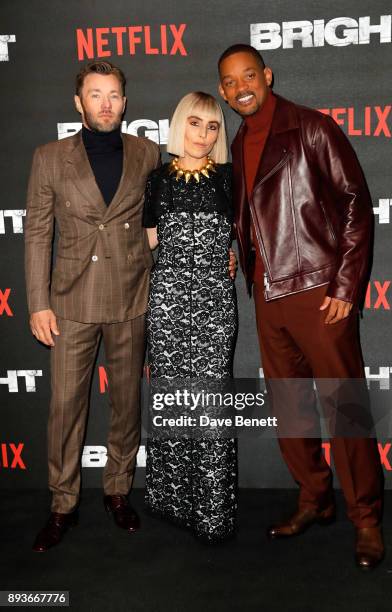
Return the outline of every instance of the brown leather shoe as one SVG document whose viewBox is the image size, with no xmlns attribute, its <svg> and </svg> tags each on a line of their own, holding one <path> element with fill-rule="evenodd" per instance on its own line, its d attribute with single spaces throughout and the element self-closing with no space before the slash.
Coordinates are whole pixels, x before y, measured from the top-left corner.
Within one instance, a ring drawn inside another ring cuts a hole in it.
<svg viewBox="0 0 392 612">
<path fill-rule="evenodd" d="M 134 532 L 140 528 L 140 520 L 135 510 L 130 505 L 125 495 L 106 495 L 104 498 L 104 505 L 107 512 L 112 515 L 117 526 L 128 531 L 130 533 Z"/>
<path fill-rule="evenodd" d="M 52 512 L 45 527 L 39 532 L 34 543 L 33 548 L 34 552 L 45 552 L 50 548 L 60 543 L 64 535 L 69 528 L 73 527 L 77 524 L 78 516 L 77 511 L 66 514 Z"/>
<path fill-rule="evenodd" d="M 380 526 L 373 527 L 357 528 L 356 531 L 356 542 L 355 557 L 357 566 L 364 570 L 370 570 L 377 566 L 382 561 L 385 552 L 381 528 Z"/>
<path fill-rule="evenodd" d="M 327 525 L 331 523 L 335 520 L 335 515 L 334 510 L 321 511 L 321 512 L 311 508 L 305 508 L 297 510 L 286 522 L 271 526 L 267 532 L 269 537 L 273 539 L 278 538 L 287 538 L 301 534 L 314 524 Z"/>
</svg>

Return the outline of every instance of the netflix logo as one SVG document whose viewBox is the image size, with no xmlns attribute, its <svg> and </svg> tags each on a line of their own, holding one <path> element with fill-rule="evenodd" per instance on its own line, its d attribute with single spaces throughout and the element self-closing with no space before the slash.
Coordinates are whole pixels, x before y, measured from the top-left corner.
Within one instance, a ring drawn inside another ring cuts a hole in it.
<svg viewBox="0 0 392 612">
<path fill-rule="evenodd" d="M 80 61 L 88 59 L 128 55 L 133 56 L 137 54 L 152 55 L 179 55 L 186 56 L 187 52 L 183 40 L 186 24 L 176 25 L 172 24 L 155 26 L 143 25 L 137 25 L 114 27 L 76 29 L 76 36 L 77 54 Z"/>
<path fill-rule="evenodd" d="M 15 444 L 13 443 L 0 443 L 0 469 L 19 469 L 26 470 L 26 466 L 24 462 L 22 457 L 22 453 L 24 448 L 24 443 Z"/>
<path fill-rule="evenodd" d="M 105 393 L 108 386 L 108 380 L 106 371 L 104 367 L 99 365 L 98 369 L 99 385 L 99 391 L 101 394 Z"/>
<path fill-rule="evenodd" d="M 8 288 L 3 291 L 4 290 L 0 290 L 0 316 L 6 315 L 7 316 L 12 317 L 13 313 L 9 304 L 9 297 L 11 292 L 11 288 Z"/>
<path fill-rule="evenodd" d="M 108 386 L 108 380 L 107 373 L 104 367 L 99 365 L 98 370 L 99 391 L 101 395 L 102 394 L 106 393 Z M 148 379 L 149 377 L 149 370 L 148 366 L 144 366 L 144 374 Z"/>
<path fill-rule="evenodd" d="M 387 138 L 391 138 L 391 128 L 390 124 L 391 104 L 384 106 L 367 106 L 362 109 L 356 109 L 352 107 L 322 108 L 318 109 L 321 113 L 329 115 L 334 119 L 336 123 L 344 129 L 348 136 L 355 136 L 378 137 L 383 136 Z"/>
<path fill-rule="evenodd" d="M 391 281 L 373 281 L 369 282 L 367 289 L 364 305 L 366 309 L 379 309 L 390 310 L 390 305 L 387 293 L 388 293 L 391 283 Z"/>
<path fill-rule="evenodd" d="M 378 449 L 380 457 L 380 461 L 383 468 L 387 471 L 392 471 L 392 467 L 389 455 L 391 448 L 391 443 L 382 444 L 378 442 Z M 322 443 L 325 458 L 328 464 L 331 465 L 331 446 L 329 442 Z"/>
</svg>

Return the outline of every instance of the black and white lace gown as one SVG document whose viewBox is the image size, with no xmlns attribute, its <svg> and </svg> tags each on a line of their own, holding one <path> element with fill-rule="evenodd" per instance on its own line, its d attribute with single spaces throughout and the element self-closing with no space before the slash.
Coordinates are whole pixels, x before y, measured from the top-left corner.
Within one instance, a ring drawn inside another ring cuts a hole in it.
<svg viewBox="0 0 392 612">
<path fill-rule="evenodd" d="M 216 173 L 210 173 L 210 179 L 202 176 L 198 184 L 192 177 L 186 185 L 184 178 L 177 180 L 166 164 L 152 173 L 147 184 L 143 223 L 145 227 L 157 227 L 159 244 L 157 260 L 152 272 L 147 323 L 147 336 L 150 372 L 151 378 L 214 379 L 218 381 L 232 376 L 232 361 L 237 328 L 237 310 L 234 284 L 228 273 L 228 252 L 231 241 L 231 164 L 216 165 Z M 223 539 L 234 531 L 236 507 L 237 467 L 236 441 L 231 438 L 186 439 L 179 437 L 163 440 L 152 437 L 148 439 L 146 474 L 146 505 L 153 512 L 193 529 L 196 535 L 210 540 Z"/>
</svg>

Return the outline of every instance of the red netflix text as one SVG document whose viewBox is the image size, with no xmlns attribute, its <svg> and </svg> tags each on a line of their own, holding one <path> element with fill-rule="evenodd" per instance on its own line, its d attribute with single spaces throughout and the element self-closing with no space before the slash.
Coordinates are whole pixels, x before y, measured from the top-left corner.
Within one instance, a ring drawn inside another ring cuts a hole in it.
<svg viewBox="0 0 392 612">
<path fill-rule="evenodd" d="M 19 443 L 18 445 L 11 443 L 0 443 L 0 468 L 19 469 L 27 470 L 21 455 L 24 448 L 24 443 Z"/>
<path fill-rule="evenodd" d="M 385 106 L 367 106 L 363 109 L 359 109 L 352 107 L 324 108 L 318 109 L 321 113 L 329 115 L 334 119 L 337 124 L 343 127 L 348 136 L 372 136 L 377 137 L 384 136 L 391 139 L 391 127 L 387 121 L 390 116 L 392 105 Z"/>
<path fill-rule="evenodd" d="M 106 371 L 104 367 L 99 365 L 98 369 L 99 385 L 99 391 L 101 394 L 105 393 L 108 386 L 108 380 Z"/>
<path fill-rule="evenodd" d="M 5 291 L 0 290 L 0 316 L 4 314 L 11 317 L 13 316 L 13 313 L 8 302 L 11 291 L 11 290 L 12 289 L 8 288 L 4 290 Z"/>
<path fill-rule="evenodd" d="M 380 457 L 380 461 L 383 468 L 387 471 L 392 471 L 392 466 L 390 461 L 388 455 L 391 449 L 392 444 L 388 443 L 384 444 L 378 443 L 378 449 Z M 331 465 L 331 445 L 328 441 L 322 444 L 324 452 L 325 458 L 328 464 Z"/>
<path fill-rule="evenodd" d="M 364 303 L 366 309 L 381 309 L 390 310 L 390 305 L 387 294 L 391 284 L 391 281 L 373 281 L 369 282 L 366 293 L 365 300 L 365 305 Z"/>
<path fill-rule="evenodd" d="M 116 56 L 141 54 L 150 55 L 178 55 L 186 56 L 187 52 L 183 40 L 186 24 L 175 25 L 170 23 L 156 26 L 140 25 L 113 27 L 78 29 L 76 31 L 77 54 L 79 60 Z"/>
<path fill-rule="evenodd" d="M 101 394 L 105 393 L 109 385 L 108 384 L 108 380 L 107 373 L 104 367 L 102 366 L 98 366 L 99 391 Z M 148 380 L 149 378 L 149 367 L 145 366 L 143 371 L 144 375 Z"/>
</svg>

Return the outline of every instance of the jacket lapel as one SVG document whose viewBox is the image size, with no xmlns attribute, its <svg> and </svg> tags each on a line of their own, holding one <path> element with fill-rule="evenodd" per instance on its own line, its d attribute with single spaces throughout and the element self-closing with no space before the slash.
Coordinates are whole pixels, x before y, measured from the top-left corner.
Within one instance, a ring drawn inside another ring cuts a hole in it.
<svg viewBox="0 0 392 612">
<path fill-rule="evenodd" d="M 127 194 L 135 187 L 140 185 L 141 166 L 143 162 L 143 149 L 138 143 L 137 139 L 124 136 L 122 136 L 123 142 L 123 166 L 122 175 L 116 192 L 111 203 L 107 208 L 107 213 L 106 217 L 110 217 L 111 214 L 119 205 Z"/>
<path fill-rule="evenodd" d="M 73 184 L 83 196 L 84 202 L 87 201 L 92 207 L 98 209 L 101 215 L 107 208 L 95 179 L 82 139 L 80 131 L 75 137 L 74 144 L 67 153 L 65 159 L 67 166 L 67 177 L 71 180 Z"/>
<path fill-rule="evenodd" d="M 288 161 L 291 156 L 288 144 L 287 131 L 298 128 L 299 124 L 293 107 L 290 103 L 280 96 L 275 94 L 277 99 L 277 102 L 272 121 L 270 132 L 265 145 L 263 153 L 260 159 L 254 183 L 254 189 L 266 180 Z"/>
</svg>

